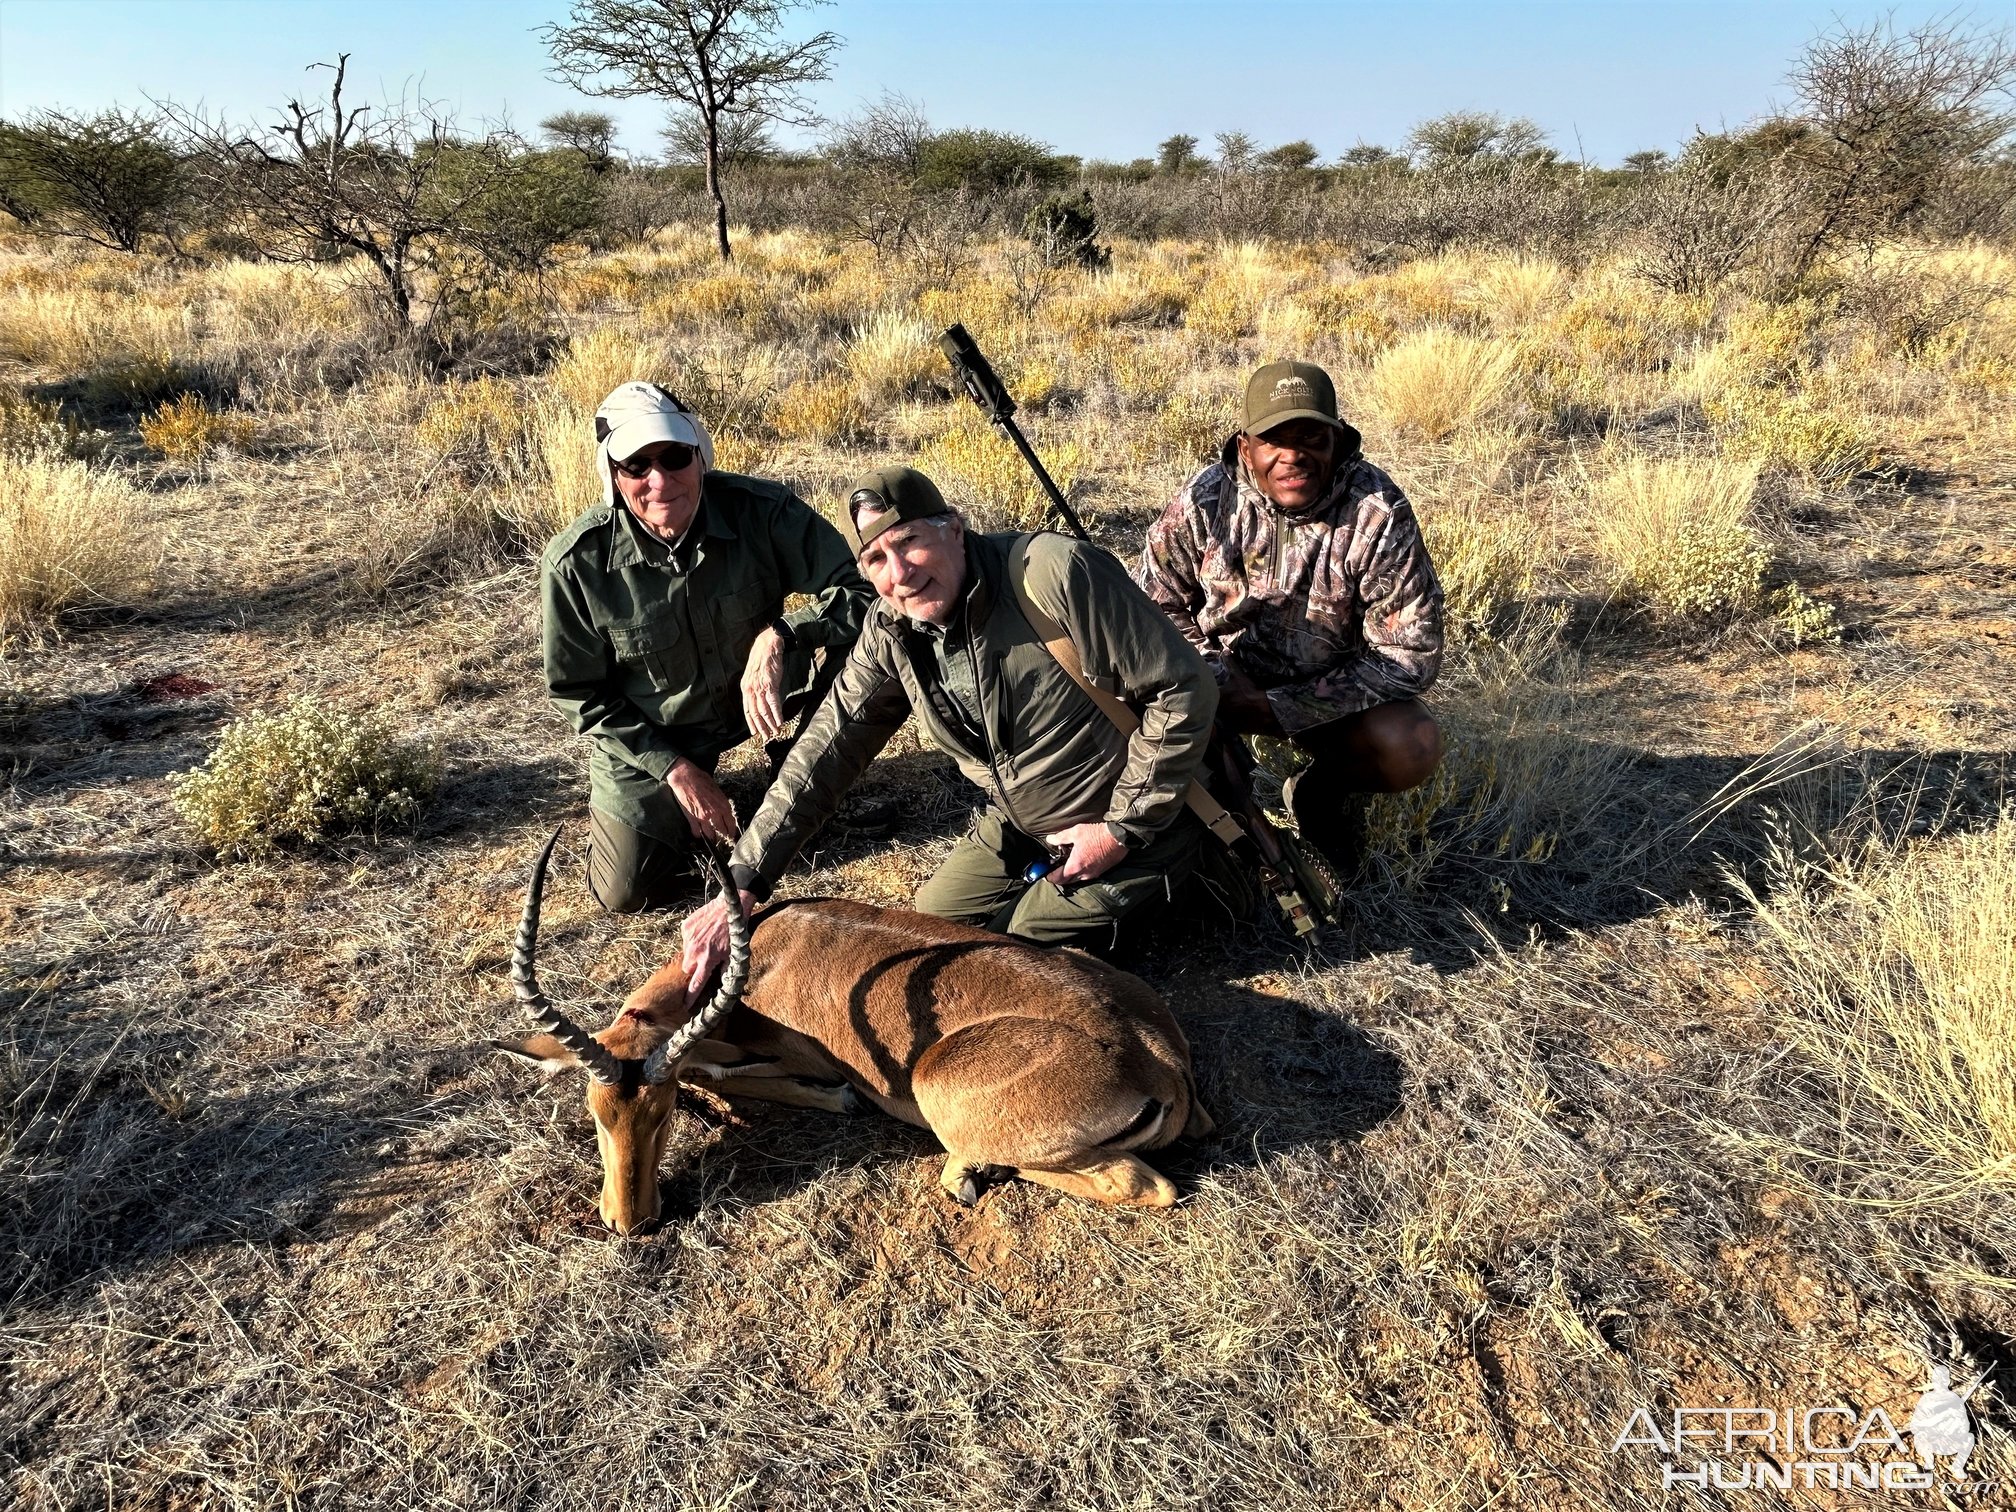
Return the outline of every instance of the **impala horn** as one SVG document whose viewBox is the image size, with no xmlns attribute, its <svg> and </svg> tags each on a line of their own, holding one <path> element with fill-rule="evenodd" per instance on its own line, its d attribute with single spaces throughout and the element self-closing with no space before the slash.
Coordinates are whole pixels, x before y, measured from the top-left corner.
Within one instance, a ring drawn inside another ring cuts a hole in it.
<svg viewBox="0 0 2016 1512">
<path fill-rule="evenodd" d="M 715 993 L 699 1011 L 647 1057 L 642 1074 L 646 1083 L 659 1084 L 673 1074 L 681 1057 L 739 1005 L 750 971 L 750 928 L 740 900 L 740 894 L 719 854 L 709 852 L 706 865 L 722 889 L 729 934 L 729 955 Z"/>
<path fill-rule="evenodd" d="M 618 1059 L 611 1051 L 552 1006 L 538 985 L 534 965 L 541 903 L 547 868 L 561 832 L 557 827 L 537 858 L 527 891 L 524 909 L 514 943 L 510 975 L 516 997 L 529 1013 L 535 1025 L 573 1053 L 596 1082 L 615 1085 L 622 1078 Z"/>
</svg>

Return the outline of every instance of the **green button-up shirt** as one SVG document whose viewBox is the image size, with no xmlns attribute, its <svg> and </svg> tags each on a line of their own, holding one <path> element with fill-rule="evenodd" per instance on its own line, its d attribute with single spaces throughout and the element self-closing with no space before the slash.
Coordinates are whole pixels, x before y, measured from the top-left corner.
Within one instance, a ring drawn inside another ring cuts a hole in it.
<svg viewBox="0 0 2016 1512">
<path fill-rule="evenodd" d="M 625 508 L 589 510 L 550 542 L 542 558 L 543 640 L 546 678 L 551 699 L 578 732 L 591 737 L 591 802 L 644 833 L 656 834 L 679 821 L 665 799 L 664 778 L 681 756 L 707 764 L 748 737 L 740 693 L 740 678 L 755 637 L 782 612 L 787 594 L 812 594 L 815 602 L 786 615 L 801 665 L 818 646 L 844 650 L 854 642 L 871 596 L 840 533 L 787 488 L 769 481 L 713 471 L 703 481 L 701 506 L 676 548 L 655 539 Z"/>
</svg>

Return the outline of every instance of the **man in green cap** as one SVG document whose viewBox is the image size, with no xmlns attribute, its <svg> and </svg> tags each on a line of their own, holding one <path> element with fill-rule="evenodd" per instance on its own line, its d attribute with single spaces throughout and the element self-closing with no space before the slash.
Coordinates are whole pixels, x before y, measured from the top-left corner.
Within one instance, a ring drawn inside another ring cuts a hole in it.
<svg viewBox="0 0 2016 1512">
<path fill-rule="evenodd" d="M 1438 674 L 1443 647 L 1443 595 L 1409 501 L 1392 479 L 1361 456 L 1359 432 L 1341 420 L 1330 375 L 1314 364 L 1283 360 L 1259 368 L 1246 386 L 1243 430 L 1223 443 L 1219 460 L 1190 478 L 1148 533 L 1137 580 L 1211 666 L 1221 690 L 1219 726 L 1233 732 L 1287 737 L 1312 759 L 1283 789 L 1297 831 L 1349 876 L 1362 858 L 1366 794 L 1407 790 L 1430 778 L 1444 750 L 1439 727 L 1420 700 Z"/>
<path fill-rule="evenodd" d="M 1207 833 L 1184 799 L 1207 745 L 1219 694 L 1204 662 L 1107 553 L 1063 535 L 973 534 L 923 473 L 896 466 L 865 475 L 851 489 L 846 509 L 858 565 L 878 597 L 834 687 L 807 725 L 734 852 L 730 866 L 746 907 L 755 908 L 876 755 L 914 711 L 928 735 L 986 795 L 989 804 L 915 899 L 918 909 L 1047 945 L 1113 946 L 1122 921 L 1146 905 L 1167 900 L 1192 871 Z M 684 964 L 689 982 L 700 988 L 725 950 L 725 908 L 719 899 L 687 920 Z M 1023 605 L 1066 634 L 1091 684 L 1120 697 L 1139 717 L 1138 729 L 1124 733 L 1060 664 Z M 1055 868 L 1032 881 L 1031 866 Z"/>
<path fill-rule="evenodd" d="M 872 597 L 838 531 L 781 484 L 714 470 L 711 437 L 699 416 L 656 383 L 623 383 L 604 400 L 594 419 L 603 499 L 550 542 L 542 559 L 544 662 L 551 701 L 592 744 L 588 887 L 602 907 L 620 913 L 665 906 L 686 888 L 697 845 L 728 842 L 739 832 L 733 807 L 713 775 L 719 756 L 755 734 L 778 760 L 792 720 L 809 711 L 837 672 Z M 812 595 L 812 603 L 785 614 L 789 594 Z"/>
</svg>

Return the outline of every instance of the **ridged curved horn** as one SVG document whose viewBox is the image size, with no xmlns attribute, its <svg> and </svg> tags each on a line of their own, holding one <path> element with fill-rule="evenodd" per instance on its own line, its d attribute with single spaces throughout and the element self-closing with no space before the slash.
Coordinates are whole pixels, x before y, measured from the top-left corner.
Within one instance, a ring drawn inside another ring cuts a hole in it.
<svg viewBox="0 0 2016 1512">
<path fill-rule="evenodd" d="M 562 830 L 557 827 L 536 859 L 513 949 L 510 975 L 516 997 L 530 1015 L 534 1024 L 575 1054 L 589 1074 L 599 1083 L 614 1084 L 622 1078 L 618 1060 L 609 1050 L 552 1006 L 539 987 L 534 966 L 541 903 L 547 868 Z"/>
<path fill-rule="evenodd" d="M 644 1081 L 657 1085 L 673 1074 L 681 1057 L 738 1006 L 750 972 L 750 928 L 740 901 L 740 895 L 725 863 L 717 853 L 708 853 L 707 865 L 721 887 L 728 918 L 729 956 L 715 994 L 692 1017 L 647 1057 L 643 1071 Z"/>
</svg>

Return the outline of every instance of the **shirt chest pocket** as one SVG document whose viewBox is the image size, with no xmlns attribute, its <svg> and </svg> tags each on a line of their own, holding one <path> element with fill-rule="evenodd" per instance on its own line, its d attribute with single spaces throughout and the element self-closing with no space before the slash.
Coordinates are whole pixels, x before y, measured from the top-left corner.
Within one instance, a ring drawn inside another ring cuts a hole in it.
<svg viewBox="0 0 2016 1512">
<path fill-rule="evenodd" d="M 761 584 L 755 583 L 718 595 L 715 600 L 715 610 L 725 638 L 730 643 L 753 640 L 754 634 L 776 615 L 779 600 Z"/>
<path fill-rule="evenodd" d="M 677 615 L 664 615 L 639 624 L 609 626 L 607 631 L 618 663 L 634 675 L 641 675 L 660 691 L 673 692 L 685 689 L 696 680 L 697 662 L 693 641 Z"/>
</svg>

